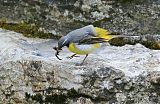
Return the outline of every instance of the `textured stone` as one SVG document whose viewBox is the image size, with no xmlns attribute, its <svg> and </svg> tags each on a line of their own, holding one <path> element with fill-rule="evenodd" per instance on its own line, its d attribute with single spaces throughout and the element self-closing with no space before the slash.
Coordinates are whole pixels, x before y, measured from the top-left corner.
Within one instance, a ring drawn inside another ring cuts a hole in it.
<svg viewBox="0 0 160 104">
<path fill-rule="evenodd" d="M 65 47 L 60 54 L 60 56 L 63 60 L 60 61 L 54 56 L 55 52 L 52 48 L 57 45 L 57 41 L 53 40 L 35 39 L 29 39 L 24 37 L 20 34 L 13 32 L 0 29 L 0 60 L 0 103 L 51 103 L 55 104 L 60 103 L 83 104 L 95 104 L 93 103 L 102 104 L 109 104 L 113 103 L 118 104 L 156 104 L 160 103 L 160 89 L 159 85 L 160 65 L 160 50 L 153 50 L 146 48 L 140 44 L 132 45 L 126 45 L 121 47 L 109 46 L 104 46 L 89 56 L 83 66 L 77 66 L 74 64 L 79 63 L 83 60 L 83 56 L 70 60 L 65 57 L 72 55 Z"/>
<path fill-rule="evenodd" d="M 36 24 L 41 27 L 43 27 L 47 30 L 51 32 L 54 31 L 55 35 L 64 35 L 70 31 L 83 26 L 85 25 L 92 24 L 96 26 L 102 27 L 107 29 L 111 32 L 118 32 L 122 34 L 129 35 L 134 35 L 159 34 L 160 30 L 159 28 L 160 24 L 160 18 L 159 20 L 160 10 L 160 0 L 140 0 L 142 1 L 136 0 L 68 0 L 28 0 L 30 1 L 24 0 L 0 0 L 0 18 L 7 18 L 9 22 L 10 21 L 14 21 L 19 22 L 24 21 L 28 23 L 35 24 Z"/>
</svg>

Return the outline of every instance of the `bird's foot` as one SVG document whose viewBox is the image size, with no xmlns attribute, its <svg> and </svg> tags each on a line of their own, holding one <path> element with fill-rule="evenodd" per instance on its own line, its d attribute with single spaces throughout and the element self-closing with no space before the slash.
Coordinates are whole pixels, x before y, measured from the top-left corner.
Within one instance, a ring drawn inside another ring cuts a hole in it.
<svg viewBox="0 0 160 104">
<path fill-rule="evenodd" d="M 75 66 L 80 66 L 87 65 L 89 63 L 85 62 L 83 63 L 76 63 Z"/>
<path fill-rule="evenodd" d="M 82 66 L 84 64 L 82 63 L 76 63 L 75 66 Z"/>
<path fill-rule="evenodd" d="M 83 63 L 77 64 L 76 65 L 76 66 L 80 66 L 84 65 L 84 62 L 88 55 L 87 53 L 85 57 L 82 62 Z"/>
<path fill-rule="evenodd" d="M 71 59 L 75 57 L 79 57 L 81 56 L 76 56 L 76 54 L 71 55 L 73 56 L 69 56 L 65 58 Z"/>
</svg>

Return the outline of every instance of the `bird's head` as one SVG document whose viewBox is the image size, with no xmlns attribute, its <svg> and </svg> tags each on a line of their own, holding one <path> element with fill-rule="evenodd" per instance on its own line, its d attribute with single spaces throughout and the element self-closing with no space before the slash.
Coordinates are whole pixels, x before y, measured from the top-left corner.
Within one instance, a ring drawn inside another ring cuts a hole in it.
<svg viewBox="0 0 160 104">
<path fill-rule="evenodd" d="M 70 39 L 66 36 L 64 36 L 60 38 L 58 42 L 58 49 L 61 50 L 63 48 L 61 47 L 67 46 L 68 48 L 70 41 Z"/>
<path fill-rule="evenodd" d="M 58 57 L 59 53 L 62 49 L 62 47 L 67 46 L 69 46 L 70 40 L 67 36 L 64 36 L 60 38 L 58 42 L 58 47 L 53 47 L 54 50 L 56 50 L 55 56 L 60 60 L 62 60 L 62 59 Z"/>
</svg>

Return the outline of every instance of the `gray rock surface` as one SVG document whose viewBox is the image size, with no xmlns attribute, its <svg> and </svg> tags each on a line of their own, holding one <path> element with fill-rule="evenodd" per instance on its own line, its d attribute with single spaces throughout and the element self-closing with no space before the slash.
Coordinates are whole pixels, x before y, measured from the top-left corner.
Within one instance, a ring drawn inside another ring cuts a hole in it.
<svg viewBox="0 0 160 104">
<path fill-rule="evenodd" d="M 160 102 L 160 59 L 160 50 L 153 50 L 146 48 L 140 44 L 132 45 L 127 45 L 120 47 L 113 46 L 107 45 L 102 47 L 98 50 L 92 54 L 90 54 L 83 66 L 77 66 L 74 64 L 82 62 L 84 56 L 78 57 L 70 60 L 65 57 L 72 55 L 65 47 L 59 56 L 64 60 L 59 60 L 54 56 L 55 52 L 52 48 L 57 45 L 57 41 L 53 40 L 33 39 L 29 39 L 22 36 L 22 34 L 17 33 L 0 29 L 0 86 L 0 103 L 27 103 L 45 103 L 62 104 L 65 102 L 72 104 L 139 104 L 159 104 Z"/>
<path fill-rule="evenodd" d="M 0 0 L 0 18 L 7 18 L 9 22 L 10 21 L 18 21 L 16 22 L 24 21 L 28 23 L 31 23 L 36 24 L 41 27 L 43 27 L 47 30 L 51 31 L 53 34 L 60 35 L 64 35 L 70 31 L 83 26 L 85 25 L 92 24 L 96 26 L 102 27 L 107 29 L 111 32 L 118 32 L 122 34 L 133 35 L 159 34 L 160 30 L 159 28 L 160 26 L 160 0 Z"/>
</svg>

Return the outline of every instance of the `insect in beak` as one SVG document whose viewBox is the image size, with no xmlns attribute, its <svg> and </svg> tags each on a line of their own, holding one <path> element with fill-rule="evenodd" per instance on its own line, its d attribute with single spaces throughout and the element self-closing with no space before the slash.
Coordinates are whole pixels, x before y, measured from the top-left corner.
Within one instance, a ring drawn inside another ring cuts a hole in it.
<svg viewBox="0 0 160 104">
<path fill-rule="evenodd" d="M 58 57 L 60 50 L 61 50 L 63 49 L 58 49 L 58 47 L 53 47 L 54 50 L 56 50 L 55 57 L 56 55 L 57 59 L 62 60 L 62 59 Z"/>
</svg>

